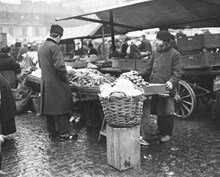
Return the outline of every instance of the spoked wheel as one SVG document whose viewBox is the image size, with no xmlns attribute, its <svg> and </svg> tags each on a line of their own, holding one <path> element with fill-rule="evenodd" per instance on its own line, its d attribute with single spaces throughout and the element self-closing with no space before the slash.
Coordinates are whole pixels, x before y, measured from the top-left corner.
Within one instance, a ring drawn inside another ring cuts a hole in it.
<svg viewBox="0 0 220 177">
<path fill-rule="evenodd" d="M 190 86 L 189 84 L 188 84 L 184 81 L 180 80 L 177 87 L 177 93 L 174 98 L 175 98 L 175 112 L 177 117 L 180 118 L 186 119 L 187 118 L 193 113 L 196 103 L 196 101 L 195 94 L 193 90 Z"/>
<path fill-rule="evenodd" d="M 211 92 L 210 91 L 204 88 L 199 86 L 198 84 L 194 83 L 195 84 L 189 83 L 188 83 L 193 90 L 194 91 L 197 102 L 197 104 L 199 104 L 199 100 L 201 100 L 202 103 L 206 106 L 210 106 L 213 95 L 209 93 Z"/>
</svg>

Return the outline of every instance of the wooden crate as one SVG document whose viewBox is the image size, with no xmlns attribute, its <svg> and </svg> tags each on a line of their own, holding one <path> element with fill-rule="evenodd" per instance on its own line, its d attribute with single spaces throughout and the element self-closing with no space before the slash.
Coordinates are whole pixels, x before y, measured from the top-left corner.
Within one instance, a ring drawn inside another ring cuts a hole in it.
<svg viewBox="0 0 220 177">
<path fill-rule="evenodd" d="M 219 66 L 220 64 L 220 53 L 204 53 L 200 54 L 188 55 L 183 55 L 181 61 L 183 68 L 183 69 L 192 68 L 202 68 L 206 67 Z"/>
<path fill-rule="evenodd" d="M 181 51 L 198 50 L 205 48 L 209 48 L 207 49 L 214 48 L 219 48 L 220 46 L 220 34 L 202 34 L 193 36 L 189 37 L 185 37 L 179 38 L 177 40 L 178 49 Z"/>
<path fill-rule="evenodd" d="M 162 94 L 167 94 L 170 92 L 166 89 L 165 84 L 159 84 L 155 83 L 155 84 L 153 83 L 142 87 L 144 91 L 144 95 L 148 96 Z"/>
<path fill-rule="evenodd" d="M 115 168 L 120 171 L 136 167 L 139 167 L 141 162 L 140 155 L 140 125 L 136 126 L 127 128 L 113 128 L 107 125 L 106 129 L 107 131 L 107 163 L 111 166 Z"/>
</svg>

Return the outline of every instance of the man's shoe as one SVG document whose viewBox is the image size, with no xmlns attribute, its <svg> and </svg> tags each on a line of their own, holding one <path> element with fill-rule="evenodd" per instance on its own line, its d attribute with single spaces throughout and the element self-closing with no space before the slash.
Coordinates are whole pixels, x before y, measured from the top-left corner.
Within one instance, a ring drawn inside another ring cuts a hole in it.
<svg viewBox="0 0 220 177">
<path fill-rule="evenodd" d="M 140 145 L 147 146 L 151 145 L 146 141 L 141 138 L 143 137 L 140 137 Z"/>
<path fill-rule="evenodd" d="M 163 136 L 162 135 L 160 142 L 165 143 L 171 140 L 171 136 L 167 135 Z"/>
</svg>

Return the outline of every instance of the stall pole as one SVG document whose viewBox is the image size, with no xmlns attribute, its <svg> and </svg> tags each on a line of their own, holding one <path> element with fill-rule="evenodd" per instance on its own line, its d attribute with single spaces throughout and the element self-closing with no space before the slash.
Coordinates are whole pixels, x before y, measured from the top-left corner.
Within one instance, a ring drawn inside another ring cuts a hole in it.
<svg viewBox="0 0 220 177">
<path fill-rule="evenodd" d="M 83 54 L 83 39 L 81 39 L 81 57 Z"/>
<path fill-rule="evenodd" d="M 105 35 L 104 28 L 104 23 L 102 26 L 102 45 L 103 43 L 102 48 L 104 61 L 105 60 L 109 59 L 107 57 L 107 53 L 105 45 L 105 38 L 104 40 Z"/>
<path fill-rule="evenodd" d="M 115 52 L 115 44 L 114 31 L 114 25 L 113 14 L 112 10 L 109 11 L 110 15 L 110 26 L 111 32 L 112 46 L 112 51 L 114 55 Z"/>
</svg>

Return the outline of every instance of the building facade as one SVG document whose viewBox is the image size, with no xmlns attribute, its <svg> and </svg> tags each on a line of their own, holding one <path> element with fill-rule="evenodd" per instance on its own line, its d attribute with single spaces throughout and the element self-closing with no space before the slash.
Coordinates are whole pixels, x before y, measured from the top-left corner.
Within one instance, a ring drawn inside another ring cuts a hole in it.
<svg viewBox="0 0 220 177">
<path fill-rule="evenodd" d="M 61 3 L 53 3 L 49 4 L 46 2 L 41 1 L 39 2 L 33 2 L 29 0 L 21 0 L 21 4 L 14 4 L 4 3 L 0 2 L 0 33 L 5 33 L 16 41 L 24 41 L 31 42 L 41 40 L 47 35 L 51 24 L 57 23 L 55 21 L 56 17 L 64 17 L 72 15 L 74 11 L 74 13 L 82 13 L 82 11 L 79 7 L 73 8 L 63 7 Z M 59 22 L 63 27 L 75 26 L 79 25 L 84 22 L 78 22 L 74 21 L 70 23 L 66 21 Z"/>
</svg>

